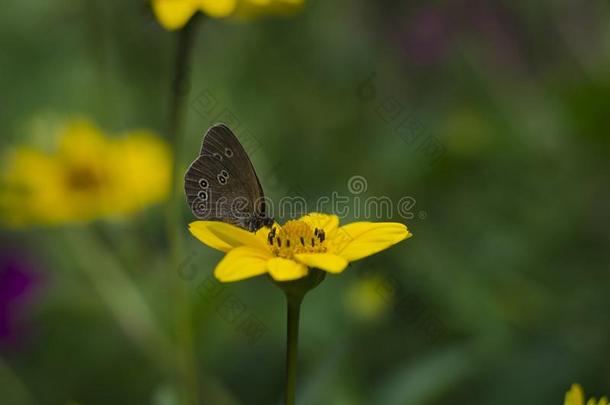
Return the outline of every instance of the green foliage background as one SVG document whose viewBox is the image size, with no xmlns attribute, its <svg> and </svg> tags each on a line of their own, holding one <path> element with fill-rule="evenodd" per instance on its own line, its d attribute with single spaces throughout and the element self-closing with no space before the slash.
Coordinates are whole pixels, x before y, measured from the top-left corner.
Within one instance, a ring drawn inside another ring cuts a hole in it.
<svg viewBox="0 0 610 405">
<path fill-rule="evenodd" d="M 369 186 L 363 196 L 414 197 L 414 219 L 386 218 L 407 223 L 415 237 L 382 254 L 354 264 L 341 276 L 331 276 L 307 298 L 303 307 L 300 349 L 299 400 L 301 405 L 381 404 L 560 404 L 571 383 L 580 382 L 591 395 L 610 394 L 608 293 L 610 201 L 609 175 L 610 13 L 607 2 L 481 2 L 474 0 L 446 3 L 348 0 L 312 1 L 294 18 L 237 22 L 205 19 L 198 35 L 187 96 L 186 142 L 176 156 L 185 169 L 197 152 L 203 132 L 219 115 L 199 114 L 193 104 L 206 91 L 261 143 L 252 157 L 264 187 L 275 200 L 296 190 L 311 202 L 334 191 L 348 195 L 347 180 L 356 174 L 366 177 Z M 183 205 L 185 256 L 179 269 L 169 265 L 162 206 L 149 209 L 128 221 L 1 232 L 2 249 L 18 249 L 39 265 L 44 285 L 19 319 L 25 329 L 18 344 L 0 346 L 0 403 L 179 404 L 188 382 L 189 367 L 176 370 L 169 364 L 182 353 L 198 368 L 194 378 L 199 404 L 279 404 L 283 381 L 285 324 L 283 296 L 265 277 L 226 286 L 218 299 L 205 294 L 205 283 L 221 255 L 195 241 L 186 230 L 192 216 Z M 173 49 L 176 36 L 158 27 L 145 3 L 133 1 L 8 0 L 0 12 L 0 148 L 44 138 L 48 117 L 89 116 L 110 132 L 146 126 L 166 135 Z M 370 272 L 399 287 L 386 314 L 372 321 L 362 321 L 343 303 L 348 287 Z M 420 136 L 435 139 L 445 152 L 438 162 L 404 140 L 380 111 L 398 101 L 400 113 L 421 124 Z M 224 296 L 236 297 L 266 328 L 254 343 L 219 311 Z M 175 302 L 184 287 L 192 320 L 192 351 L 177 332 L 184 312 Z M 135 291 L 122 289 L 114 274 L 122 267 Z M 107 281 L 115 295 L 103 295 L 93 280 Z"/>
</svg>

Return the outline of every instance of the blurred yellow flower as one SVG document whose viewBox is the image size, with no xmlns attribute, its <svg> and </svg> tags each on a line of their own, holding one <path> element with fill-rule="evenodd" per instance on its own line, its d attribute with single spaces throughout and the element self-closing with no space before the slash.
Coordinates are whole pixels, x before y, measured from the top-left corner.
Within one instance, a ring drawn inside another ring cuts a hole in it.
<svg viewBox="0 0 610 405">
<path fill-rule="evenodd" d="M 168 30 L 176 30 L 182 28 L 196 13 L 200 11 L 213 18 L 225 18 L 230 17 L 247 19 L 270 14 L 288 14 L 297 11 L 303 4 L 305 0 L 152 0 L 152 7 L 157 19 L 164 28 Z"/>
<path fill-rule="evenodd" d="M 564 405 L 585 405 L 585 395 L 583 390 L 579 384 L 573 384 L 568 392 L 566 393 L 565 398 Z M 608 405 L 609 403 L 607 397 L 603 397 L 598 401 L 594 398 L 590 398 L 586 403 L 586 405 Z"/>
<path fill-rule="evenodd" d="M 117 138 L 108 138 L 90 122 L 83 120 L 70 121 L 60 132 L 56 150 L 49 153 L 27 146 L 20 146 L 6 154 L 0 180 L 2 187 L 0 191 L 0 215 L 3 223 L 9 226 L 47 225 L 90 220 L 105 217 L 127 215 L 162 200 L 168 195 L 170 183 L 171 157 L 168 147 L 161 139 L 148 131 L 142 130 L 128 132 Z"/>
<path fill-rule="evenodd" d="M 371 321 L 380 318 L 389 308 L 394 298 L 393 291 L 388 291 L 385 287 L 386 282 L 382 277 L 373 275 L 368 275 L 354 281 L 346 290 L 345 299 L 345 305 L 350 314 L 356 318 L 363 321 Z"/>
<path fill-rule="evenodd" d="M 382 251 L 403 240 L 412 236 L 405 225 L 398 223 L 386 223 L 356 222 L 339 227 L 338 216 L 315 213 L 311 213 L 296 220 L 291 220 L 282 225 L 275 224 L 271 229 L 264 227 L 253 233 L 227 223 L 216 221 L 196 221 L 190 224 L 189 230 L 195 237 L 208 246 L 227 253 L 214 270 L 215 277 L 222 282 L 236 281 L 268 273 L 277 281 L 288 281 L 302 278 L 308 275 L 310 267 L 333 273 L 341 273 L 349 263 Z"/>
</svg>

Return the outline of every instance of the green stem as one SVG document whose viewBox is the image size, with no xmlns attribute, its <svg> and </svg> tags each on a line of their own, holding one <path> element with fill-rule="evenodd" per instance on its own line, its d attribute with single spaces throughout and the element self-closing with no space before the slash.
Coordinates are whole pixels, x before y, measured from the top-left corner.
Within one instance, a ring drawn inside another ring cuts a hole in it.
<svg viewBox="0 0 610 405">
<path fill-rule="evenodd" d="M 326 272 L 316 269 L 311 269 L 306 277 L 297 280 L 281 282 L 273 281 L 285 294 L 287 302 L 287 326 L 286 371 L 285 405 L 294 405 L 296 394 L 297 360 L 298 354 L 298 340 L 300 309 L 304 296 L 311 290 L 316 287 L 324 280 Z"/>
<path fill-rule="evenodd" d="M 299 327 L 300 309 L 303 298 L 303 295 L 294 295 L 286 294 L 287 304 L 287 333 L 286 372 L 285 405 L 295 405 L 296 389 L 297 366 L 298 352 L 298 339 Z"/>
<path fill-rule="evenodd" d="M 170 104 L 169 131 L 174 156 L 171 192 L 167 207 L 166 217 L 170 259 L 169 263 L 171 269 L 178 269 L 183 256 L 182 237 L 182 223 L 181 210 L 179 205 L 181 184 L 180 162 L 183 140 L 183 125 L 185 113 L 184 109 L 186 90 L 186 85 L 189 79 L 189 66 L 197 27 L 201 18 L 197 14 L 190 21 L 178 34 L 174 66 L 174 72 Z M 179 359 L 181 372 L 177 382 L 181 387 L 182 396 L 186 404 L 198 404 L 197 371 L 194 357 L 191 319 L 186 284 L 173 270 L 170 274 L 174 294 L 177 343 L 179 347 Z"/>
<path fill-rule="evenodd" d="M 134 340 L 139 346 L 161 370 L 174 366 L 174 358 L 168 354 L 172 344 L 161 328 L 155 315 L 144 297 L 115 256 L 109 253 L 104 247 L 95 233 L 87 230 L 77 230 L 67 229 L 59 233 L 59 238 L 54 234 L 54 243 L 46 242 L 50 246 L 60 245 L 58 251 L 73 252 L 69 257 L 73 265 L 83 273 L 114 316 L 121 328 L 130 339 Z"/>
<path fill-rule="evenodd" d="M 186 85 L 190 78 L 190 73 L 189 69 L 196 33 L 202 18 L 199 14 L 196 14 L 183 29 L 178 32 L 176 52 L 174 62 L 174 73 L 172 85 L 172 97 L 170 107 L 170 115 L 169 128 L 173 146 L 177 146 L 181 144 L 183 135 L 182 126 L 184 115 L 184 103 L 187 90 Z"/>
</svg>

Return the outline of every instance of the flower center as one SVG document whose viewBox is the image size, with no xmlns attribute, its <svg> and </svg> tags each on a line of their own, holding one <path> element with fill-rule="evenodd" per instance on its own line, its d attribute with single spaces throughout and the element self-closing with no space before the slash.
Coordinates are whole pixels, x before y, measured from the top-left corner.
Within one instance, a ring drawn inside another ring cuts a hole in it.
<svg viewBox="0 0 610 405">
<path fill-rule="evenodd" d="M 93 168 L 82 166 L 70 168 L 67 174 L 67 183 L 69 188 L 75 191 L 88 191 L 98 189 L 102 185 L 103 181 L 102 175 L 96 172 Z"/>
<path fill-rule="evenodd" d="M 273 255 L 285 258 L 293 258 L 294 254 L 305 253 L 321 253 L 327 250 L 324 230 L 318 228 L 312 229 L 307 223 L 297 220 L 291 220 L 284 224 L 279 230 L 274 226 L 268 235 L 268 242 L 272 249 Z"/>
</svg>

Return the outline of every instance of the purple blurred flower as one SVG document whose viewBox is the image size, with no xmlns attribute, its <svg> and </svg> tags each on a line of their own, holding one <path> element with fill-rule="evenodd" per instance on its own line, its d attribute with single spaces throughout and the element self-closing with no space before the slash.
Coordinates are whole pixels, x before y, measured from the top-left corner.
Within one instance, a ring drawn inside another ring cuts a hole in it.
<svg viewBox="0 0 610 405">
<path fill-rule="evenodd" d="M 400 37 L 401 46 L 409 64 L 424 66 L 437 64 L 441 62 L 457 44 L 458 52 L 460 48 L 459 42 L 470 38 L 476 49 L 480 49 L 486 52 L 485 57 L 498 64 L 514 66 L 520 63 L 521 59 L 520 51 L 516 33 L 518 27 L 516 23 L 506 11 L 499 5 L 479 0 L 462 0 L 457 2 L 436 6 L 424 6 L 414 11 L 404 24 Z"/>
<path fill-rule="evenodd" d="M 402 37 L 402 44 L 404 52 L 412 64 L 425 65 L 436 63 L 444 56 L 447 49 L 450 32 L 448 17 L 445 11 L 433 6 L 426 6 L 415 13 L 406 24 L 406 29 Z"/>
<path fill-rule="evenodd" d="M 469 11 L 463 22 L 463 30 L 468 30 L 488 46 L 491 51 L 490 55 L 497 64 L 515 66 L 521 62 L 521 56 L 516 34 L 517 26 L 508 13 L 503 10 L 502 7 L 496 4 L 478 0 L 466 0 L 463 7 Z"/>
<path fill-rule="evenodd" d="M 39 276 L 34 272 L 33 267 L 29 261 L 15 253 L 10 255 L 0 255 L 0 343 L 18 343 L 20 335 L 20 321 L 26 308 L 28 303 L 35 292 L 39 283 Z"/>
</svg>

